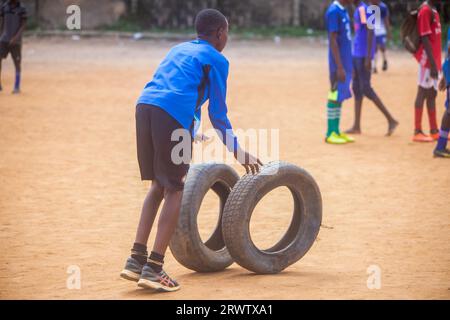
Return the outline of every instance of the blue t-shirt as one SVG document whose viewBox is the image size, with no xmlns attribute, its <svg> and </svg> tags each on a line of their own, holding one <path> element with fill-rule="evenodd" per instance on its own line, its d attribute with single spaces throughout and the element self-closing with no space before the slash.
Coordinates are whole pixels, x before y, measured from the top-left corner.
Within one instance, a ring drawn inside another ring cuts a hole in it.
<svg viewBox="0 0 450 320">
<path fill-rule="evenodd" d="M 447 56 L 443 65 L 443 72 L 446 82 L 447 89 L 450 85 L 450 56 L 448 55 L 448 51 L 450 47 L 450 29 L 448 30 L 447 43 Z"/>
<path fill-rule="evenodd" d="M 355 36 L 353 44 L 353 56 L 359 58 L 363 58 L 367 57 L 368 30 L 367 23 L 371 17 L 374 13 L 369 7 L 367 4 L 361 1 L 355 11 L 354 16 L 354 22 Z M 370 58 L 373 58 L 375 54 L 376 44 L 376 39 L 375 34 L 373 38 L 372 49 L 372 54 Z"/>
<path fill-rule="evenodd" d="M 204 40 L 195 40 L 188 42 L 182 43 L 172 48 L 161 63 L 153 76 L 153 80 L 146 85 L 137 103 L 150 104 L 161 108 L 179 122 L 182 127 L 190 131 L 195 136 L 196 126 L 201 118 L 201 107 L 209 98 L 209 116 L 214 128 L 220 132 L 222 140 L 227 146 L 230 151 L 234 151 L 238 146 L 236 137 L 233 132 L 231 124 L 227 116 L 226 94 L 229 63 L 225 57 L 208 42 Z M 196 109 L 199 96 L 199 88 L 205 74 L 204 67 L 209 65 L 208 82 L 199 106 Z"/>
<path fill-rule="evenodd" d="M 331 33 L 335 32 L 338 34 L 337 41 L 339 48 L 341 61 L 345 70 L 350 73 L 352 72 L 352 40 L 350 18 L 347 10 L 338 1 L 334 1 L 327 10 L 325 18 L 330 41 L 331 37 Z M 329 46 L 329 65 L 330 73 L 335 73 L 337 70 L 337 66 L 331 51 L 331 46 Z"/>
</svg>

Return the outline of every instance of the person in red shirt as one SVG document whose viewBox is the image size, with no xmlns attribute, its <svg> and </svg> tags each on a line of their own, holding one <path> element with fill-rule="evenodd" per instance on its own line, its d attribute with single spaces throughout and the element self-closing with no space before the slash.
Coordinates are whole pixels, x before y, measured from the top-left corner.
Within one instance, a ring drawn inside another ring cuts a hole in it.
<svg viewBox="0 0 450 320">
<path fill-rule="evenodd" d="M 439 133 L 436 114 L 436 100 L 438 89 L 438 85 L 441 68 L 441 52 L 442 48 L 440 16 L 435 7 L 436 0 L 428 0 L 423 3 L 419 9 L 417 26 L 419 34 L 421 38 L 421 43 L 418 51 L 416 52 L 415 57 L 419 63 L 419 70 L 418 91 L 415 104 L 415 131 L 413 141 L 418 142 L 432 142 L 439 138 Z M 422 130 L 422 118 L 424 103 L 426 100 L 430 126 L 430 136 L 425 134 Z"/>
</svg>

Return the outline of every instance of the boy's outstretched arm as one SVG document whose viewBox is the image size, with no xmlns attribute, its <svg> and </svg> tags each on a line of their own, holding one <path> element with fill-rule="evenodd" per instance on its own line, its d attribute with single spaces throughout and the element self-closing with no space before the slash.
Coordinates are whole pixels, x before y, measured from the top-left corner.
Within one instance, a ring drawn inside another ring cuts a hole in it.
<svg viewBox="0 0 450 320">
<path fill-rule="evenodd" d="M 236 137 L 233 132 L 231 124 L 227 116 L 228 109 L 226 103 L 226 83 L 228 74 L 228 70 L 219 70 L 214 67 L 211 69 L 210 82 L 209 113 L 209 117 L 214 128 L 220 132 L 219 136 L 230 152 L 232 152 L 237 161 L 245 168 L 247 173 L 253 172 L 252 174 L 259 172 L 260 168 L 258 168 L 264 164 L 256 157 L 241 149 Z"/>
</svg>

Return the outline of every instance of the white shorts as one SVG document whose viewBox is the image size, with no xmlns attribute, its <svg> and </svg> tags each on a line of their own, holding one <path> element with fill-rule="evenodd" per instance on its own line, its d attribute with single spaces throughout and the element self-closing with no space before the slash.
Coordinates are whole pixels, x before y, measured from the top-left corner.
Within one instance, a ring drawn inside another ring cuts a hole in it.
<svg viewBox="0 0 450 320">
<path fill-rule="evenodd" d="M 443 74 L 439 74 L 438 79 L 434 79 L 430 76 L 431 70 L 430 68 L 422 67 L 424 66 L 419 66 L 419 70 L 418 85 L 423 88 L 426 89 L 434 88 L 437 92 L 438 91 L 438 87 L 439 81 L 442 75 Z"/>
</svg>

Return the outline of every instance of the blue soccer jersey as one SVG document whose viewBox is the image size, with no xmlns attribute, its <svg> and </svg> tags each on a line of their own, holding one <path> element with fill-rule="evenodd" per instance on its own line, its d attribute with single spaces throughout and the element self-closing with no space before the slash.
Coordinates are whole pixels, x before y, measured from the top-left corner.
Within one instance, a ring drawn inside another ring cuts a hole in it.
<svg viewBox="0 0 450 320">
<path fill-rule="evenodd" d="M 338 1 L 334 1 L 327 10 L 326 15 L 326 23 L 330 41 L 331 37 L 331 33 L 337 33 L 337 43 L 339 48 L 340 58 L 347 77 L 344 82 L 337 81 L 337 65 L 331 50 L 331 45 L 329 48 L 329 62 L 330 80 L 332 88 L 332 91 L 329 99 L 340 103 L 352 96 L 350 88 L 352 77 L 352 40 L 350 18 L 348 13 L 344 6 L 341 5 Z"/>
<path fill-rule="evenodd" d="M 446 82 L 447 89 L 450 85 L 450 55 L 448 54 L 450 49 L 450 29 L 448 30 L 447 43 L 447 56 L 443 65 L 443 72 Z M 448 100 L 447 103 L 448 105 Z"/>
<path fill-rule="evenodd" d="M 362 0 L 355 11 L 354 16 L 354 22 L 355 36 L 353 44 L 353 56 L 359 58 L 363 58 L 367 57 L 368 30 L 368 26 L 367 24 L 371 17 L 375 12 L 371 10 L 369 6 L 365 3 Z M 372 52 L 370 58 L 374 57 L 376 49 L 376 36 L 373 37 Z"/>
<path fill-rule="evenodd" d="M 137 103 L 157 106 L 164 110 L 194 135 L 196 131 L 196 125 L 201 119 L 201 106 L 209 99 L 208 113 L 214 128 L 220 132 L 223 141 L 230 151 L 234 151 L 238 146 L 236 137 L 233 133 L 230 121 L 227 116 L 226 94 L 229 65 L 227 59 L 208 42 L 204 40 L 196 40 L 182 43 L 172 48 L 161 63 L 153 76 L 153 80 L 146 85 Z M 203 96 L 200 89 L 202 82 L 205 82 Z"/>
<path fill-rule="evenodd" d="M 379 6 L 381 19 L 379 26 L 375 29 L 375 34 L 377 37 L 386 36 L 387 34 L 387 29 L 385 21 L 389 14 L 389 10 L 387 6 L 384 2 L 380 2 Z"/>
<path fill-rule="evenodd" d="M 350 19 L 349 15 L 347 11 L 338 1 L 334 1 L 327 10 L 326 15 L 326 23 L 329 36 L 334 32 L 338 34 L 337 38 L 340 54 L 340 56 L 343 66 L 346 71 L 352 71 L 352 37 L 351 30 Z M 329 49 L 329 67 L 331 73 L 335 73 L 337 69 L 337 66 L 331 51 L 331 46 Z"/>
</svg>

